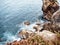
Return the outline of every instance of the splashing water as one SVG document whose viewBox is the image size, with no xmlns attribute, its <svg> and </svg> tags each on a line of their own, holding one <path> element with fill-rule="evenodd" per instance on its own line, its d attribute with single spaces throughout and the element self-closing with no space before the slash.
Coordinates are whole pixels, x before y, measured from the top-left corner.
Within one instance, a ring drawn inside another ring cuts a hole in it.
<svg viewBox="0 0 60 45">
<path fill-rule="evenodd" d="M 11 41 L 15 41 L 15 40 L 19 41 L 21 39 L 19 38 L 15 35 L 14 35 L 9 32 L 5 32 L 4 35 L 3 39 L 4 37 L 8 43 L 8 40 L 10 42 Z"/>
</svg>

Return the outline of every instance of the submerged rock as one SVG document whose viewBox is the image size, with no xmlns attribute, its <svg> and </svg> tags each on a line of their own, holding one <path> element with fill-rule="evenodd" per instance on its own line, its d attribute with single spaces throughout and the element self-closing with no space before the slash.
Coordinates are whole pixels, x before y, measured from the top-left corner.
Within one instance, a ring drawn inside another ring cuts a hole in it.
<svg viewBox="0 0 60 45">
<path fill-rule="evenodd" d="M 30 25 L 30 22 L 29 21 L 25 21 L 24 24 L 26 25 Z"/>
<path fill-rule="evenodd" d="M 33 30 L 34 28 L 36 33 L 36 31 L 40 31 L 44 28 L 43 27 L 42 23 L 38 22 L 33 26 Z"/>
<path fill-rule="evenodd" d="M 56 12 L 59 8 L 59 6 L 57 0 L 43 0 L 43 4 L 42 9 L 44 16 L 45 19 L 50 20 L 51 20 L 51 18 L 54 12 Z"/>
</svg>

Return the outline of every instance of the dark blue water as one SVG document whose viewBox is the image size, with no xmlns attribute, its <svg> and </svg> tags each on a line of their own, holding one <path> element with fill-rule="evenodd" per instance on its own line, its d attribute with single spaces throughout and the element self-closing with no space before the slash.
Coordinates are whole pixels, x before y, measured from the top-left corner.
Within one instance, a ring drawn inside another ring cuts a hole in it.
<svg viewBox="0 0 60 45">
<path fill-rule="evenodd" d="M 0 0 L 0 38 L 4 37 L 4 34 L 6 34 L 5 32 L 9 32 L 14 35 L 16 34 L 16 32 L 21 28 L 17 25 L 19 25 L 26 20 L 31 21 L 29 22 L 33 22 L 37 20 L 37 17 L 42 15 L 43 14 L 41 9 L 42 7 L 42 0 Z M 60 0 L 57 0 L 59 1 L 60 1 Z M 7 33 L 8 34 L 10 33 Z"/>
</svg>

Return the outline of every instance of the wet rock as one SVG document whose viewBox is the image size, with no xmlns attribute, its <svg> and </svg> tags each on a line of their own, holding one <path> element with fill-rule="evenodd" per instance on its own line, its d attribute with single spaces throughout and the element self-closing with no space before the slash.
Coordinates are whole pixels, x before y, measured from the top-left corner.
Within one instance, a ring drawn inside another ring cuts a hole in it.
<svg viewBox="0 0 60 45">
<path fill-rule="evenodd" d="M 29 37 L 33 32 L 28 30 L 23 30 L 19 32 L 18 35 L 19 36 L 21 37 L 19 38 L 25 39 Z"/>
<path fill-rule="evenodd" d="M 35 29 L 35 32 L 40 31 L 44 28 L 43 27 L 42 23 L 38 22 L 33 26 L 33 29 Z"/>
<path fill-rule="evenodd" d="M 24 24 L 26 25 L 30 25 L 30 22 L 29 21 L 25 21 Z"/>
<path fill-rule="evenodd" d="M 39 25 L 33 27 L 34 30 L 35 28 L 35 32 L 40 31 L 44 28 L 41 26 L 37 26 Z"/>
<path fill-rule="evenodd" d="M 59 8 L 59 6 L 57 0 L 43 0 L 43 4 L 42 9 L 44 17 L 42 17 L 48 20 L 51 20 L 51 18 L 54 12 L 56 12 Z"/>
</svg>

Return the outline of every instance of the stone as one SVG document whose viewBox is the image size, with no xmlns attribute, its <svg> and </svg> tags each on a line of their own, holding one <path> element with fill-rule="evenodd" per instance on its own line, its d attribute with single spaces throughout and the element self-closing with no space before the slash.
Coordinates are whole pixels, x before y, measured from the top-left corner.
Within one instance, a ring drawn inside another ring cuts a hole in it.
<svg viewBox="0 0 60 45">
<path fill-rule="evenodd" d="M 29 21 L 25 21 L 24 24 L 26 25 L 30 25 L 30 22 Z"/>
<path fill-rule="evenodd" d="M 19 38 L 25 39 L 29 37 L 32 33 L 31 31 L 27 30 L 23 30 L 19 32 L 18 35 L 19 36 L 21 37 Z"/>
<path fill-rule="evenodd" d="M 35 33 L 36 31 L 40 31 L 44 28 L 41 26 L 34 26 L 33 29 L 35 29 Z"/>
<path fill-rule="evenodd" d="M 60 9 L 58 10 L 53 14 L 52 18 L 52 22 L 59 26 L 60 28 Z"/>
<path fill-rule="evenodd" d="M 60 31 L 60 27 L 54 23 L 54 24 L 51 22 L 45 22 L 43 26 L 43 30 L 48 30 L 54 33 L 55 30 L 57 32 Z"/>
<path fill-rule="evenodd" d="M 59 8 L 59 6 L 57 0 L 43 0 L 43 4 L 42 9 L 44 17 L 42 17 L 50 21 L 51 21 L 51 18 L 54 12 L 56 12 Z"/>
<path fill-rule="evenodd" d="M 38 22 L 33 26 L 33 30 L 34 28 L 36 33 L 36 31 L 40 31 L 44 28 L 43 27 L 42 23 Z"/>
</svg>

